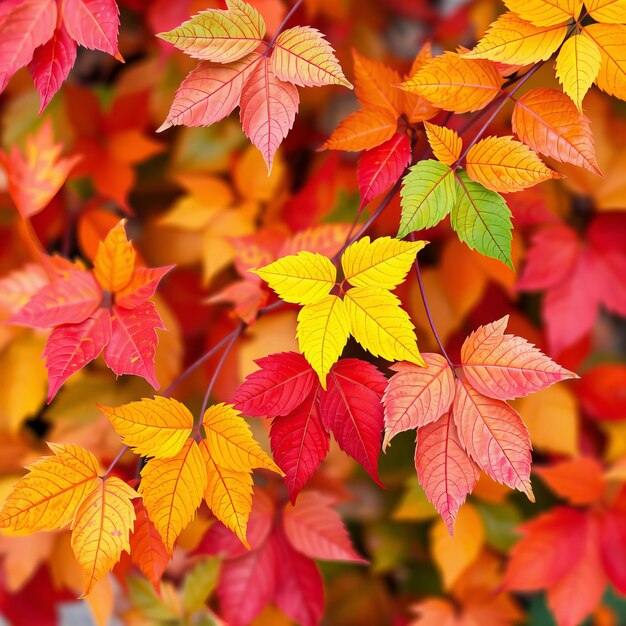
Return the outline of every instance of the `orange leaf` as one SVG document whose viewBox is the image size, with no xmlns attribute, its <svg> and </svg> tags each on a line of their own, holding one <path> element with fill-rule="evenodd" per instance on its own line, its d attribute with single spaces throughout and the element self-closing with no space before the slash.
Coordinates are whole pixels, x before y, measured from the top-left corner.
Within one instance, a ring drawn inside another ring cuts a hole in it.
<svg viewBox="0 0 626 626">
<path fill-rule="evenodd" d="M 361 109 L 351 114 L 341 122 L 324 145 L 325 149 L 353 151 L 359 151 L 375 147 L 390 139 L 397 130 L 397 116 L 387 109 Z"/>
<path fill-rule="evenodd" d="M 107 235 L 105 239 L 100 245 L 94 261 L 94 274 L 102 289 L 111 293 L 121 290 L 129 284 L 135 266 L 136 254 L 132 244 L 127 238 L 125 228 L 126 221 L 122 219 Z"/>
<path fill-rule="evenodd" d="M 399 73 L 379 62 L 371 60 L 361 55 L 353 49 L 353 56 L 355 80 L 355 93 L 360 103 L 367 108 L 373 108 L 386 109 L 397 116 L 402 110 L 402 92 L 396 87 L 402 79 Z"/>
<path fill-rule="evenodd" d="M 463 58 L 454 52 L 446 52 L 442 55 L 434 58 L 412 77 L 402 84 L 402 88 L 411 93 L 415 93 L 425 98 L 432 104 L 443 109 L 460 113 L 476 111 L 483 108 L 497 96 L 504 79 L 493 62 L 482 59 L 471 59 Z"/>
<path fill-rule="evenodd" d="M 566 460 L 555 465 L 535 469 L 536 472 L 558 496 L 567 500 L 573 505 L 587 505 L 599 501 L 602 497 L 606 488 L 606 482 L 603 475 L 603 466 L 592 457 L 581 457 L 576 459 Z"/>
<path fill-rule="evenodd" d="M 509 136 L 498 137 L 492 136 L 484 139 L 475 144 L 468 152 L 466 158 L 466 168 L 468 176 L 487 188 L 499 192 L 516 192 L 551 178 L 561 178 L 561 175 L 547 167 L 531 149 Z"/>
<path fill-rule="evenodd" d="M 428 139 L 430 145 L 434 155 L 439 161 L 450 166 L 457 162 L 460 156 L 462 147 L 462 140 L 454 130 L 425 122 L 424 125 Z"/>
</svg>

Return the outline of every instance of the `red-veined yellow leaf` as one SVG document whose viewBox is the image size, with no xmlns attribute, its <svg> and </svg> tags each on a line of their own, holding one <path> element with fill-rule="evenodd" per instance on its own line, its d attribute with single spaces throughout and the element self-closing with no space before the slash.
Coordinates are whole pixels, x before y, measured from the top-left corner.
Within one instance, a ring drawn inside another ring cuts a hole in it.
<svg viewBox="0 0 626 626">
<path fill-rule="evenodd" d="M 592 18 L 597 21 L 603 23 L 626 24 L 626 0 L 586 0 L 585 6 Z"/>
<path fill-rule="evenodd" d="M 599 48 L 601 56 L 601 65 L 596 81 L 598 87 L 610 95 L 614 95 L 622 100 L 626 100 L 626 50 L 623 44 L 626 37 L 626 25 L 592 24 L 583 28 L 583 34 L 591 39 Z"/>
<path fill-rule="evenodd" d="M 579 15 L 582 9 L 582 0 L 503 0 L 508 9 L 522 18 L 538 26 L 551 26 L 565 23 L 573 18 L 576 19 Z"/>
<path fill-rule="evenodd" d="M 450 166 L 457 162 L 460 156 L 462 147 L 462 140 L 454 130 L 425 122 L 424 125 L 429 143 L 434 155 L 438 161 Z"/>
<path fill-rule="evenodd" d="M 587 92 L 598 76 L 601 64 L 601 55 L 597 45 L 588 37 L 581 35 L 574 35 L 565 41 L 556 59 L 556 75 L 563 87 L 564 92 L 569 96 L 581 113 L 583 100 Z"/>
</svg>

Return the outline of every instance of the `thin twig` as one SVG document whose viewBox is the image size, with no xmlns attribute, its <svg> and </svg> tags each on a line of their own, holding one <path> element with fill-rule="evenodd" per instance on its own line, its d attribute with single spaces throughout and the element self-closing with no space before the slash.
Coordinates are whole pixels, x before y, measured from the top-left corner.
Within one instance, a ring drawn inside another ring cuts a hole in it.
<svg viewBox="0 0 626 626">
<path fill-rule="evenodd" d="M 300 6 L 304 0 L 297 0 L 293 6 L 282 21 L 276 30 L 272 38 L 268 44 L 263 56 L 267 56 L 275 43 L 278 37 L 287 23 Z"/>
</svg>

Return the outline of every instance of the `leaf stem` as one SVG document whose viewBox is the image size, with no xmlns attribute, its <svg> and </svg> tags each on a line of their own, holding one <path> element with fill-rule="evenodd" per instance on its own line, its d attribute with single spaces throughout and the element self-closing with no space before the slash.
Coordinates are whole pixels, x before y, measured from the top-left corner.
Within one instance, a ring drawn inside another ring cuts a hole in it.
<svg viewBox="0 0 626 626">
<path fill-rule="evenodd" d="M 129 446 L 125 445 L 120 451 L 111 463 L 105 472 L 101 477 L 104 481 L 108 477 L 112 470 L 114 468 L 125 452 L 129 450 Z"/>
<path fill-rule="evenodd" d="M 274 45 L 278 37 L 281 33 L 287 23 L 294 14 L 302 4 L 303 0 L 297 0 L 293 6 L 279 25 L 274 34 L 267 47 L 266 51 L 264 52 L 264 56 L 267 56 Z"/>
</svg>

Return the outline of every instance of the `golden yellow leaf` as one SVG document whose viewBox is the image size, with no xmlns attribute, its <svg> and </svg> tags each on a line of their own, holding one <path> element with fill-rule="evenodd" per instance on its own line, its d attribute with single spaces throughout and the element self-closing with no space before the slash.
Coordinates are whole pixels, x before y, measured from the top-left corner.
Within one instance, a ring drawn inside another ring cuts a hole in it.
<svg viewBox="0 0 626 626">
<path fill-rule="evenodd" d="M 369 236 L 365 236 L 347 247 L 342 256 L 341 261 L 345 279 L 352 285 L 356 287 L 365 287 L 372 286 L 393 289 L 403 282 L 417 254 L 428 242 L 422 241 L 409 242 L 389 237 L 380 237 L 371 242 Z"/>
<path fill-rule="evenodd" d="M 17 482 L 3 504 L 0 514 L 0 527 L 11 534 L 28 534 L 42 530 L 53 530 L 63 527 L 71 521 L 78 506 L 87 492 L 92 490 L 98 479 L 98 461 L 89 451 L 74 445 L 48 443 L 53 455 L 41 458 L 28 467 L 29 472 Z"/>
<path fill-rule="evenodd" d="M 463 59 L 486 59 L 509 64 L 520 65 L 533 64 L 543 60 L 547 60 L 556 51 L 566 35 L 568 29 L 566 25 L 536 26 L 511 12 L 507 12 L 499 17 L 490 27 L 473 50 L 462 54 Z"/>
<path fill-rule="evenodd" d="M 217 465 L 213 459 L 207 442 L 203 440 L 199 445 L 206 467 L 208 480 L 204 494 L 205 501 L 217 519 L 236 534 L 243 544 L 249 547 L 246 537 L 247 524 L 252 504 L 252 495 L 253 481 L 251 473 L 244 471 L 234 471 Z"/>
<path fill-rule="evenodd" d="M 283 301 L 302 305 L 316 302 L 329 293 L 336 280 L 336 269 L 328 258 L 320 254 L 302 251 L 295 255 L 290 255 L 282 258 L 262 268 L 251 271 L 261 277 L 279 296 Z"/>
<path fill-rule="evenodd" d="M 504 0 L 504 4 L 515 14 L 537 26 L 549 26 L 561 24 L 579 16 L 582 9 L 583 0 Z"/>
<path fill-rule="evenodd" d="M 221 403 L 209 407 L 204 414 L 202 424 L 206 432 L 205 438 L 214 462 L 221 467 L 234 471 L 250 471 L 255 468 L 267 469 L 281 474 L 283 473 L 252 436 L 249 426 L 241 415 L 232 405 Z"/>
<path fill-rule="evenodd" d="M 326 390 L 326 381 L 327 375 L 333 365 L 341 355 L 350 334 L 350 323 L 344 302 L 339 297 L 332 295 L 327 295 L 318 302 L 304 306 L 298 316 L 297 338 L 300 350 L 317 373 L 322 387 Z"/>
<path fill-rule="evenodd" d="M 419 365 L 426 366 L 418 350 L 414 327 L 407 313 L 402 309 L 400 301 L 395 295 L 385 289 L 377 287 L 354 287 L 346 292 L 344 300 L 350 321 L 352 335 L 365 349 L 375 356 L 380 356 L 390 361 L 400 361 L 405 360 Z"/>
<path fill-rule="evenodd" d="M 530 433 L 533 447 L 540 451 L 575 456 L 579 453 L 579 418 L 576 398 L 568 388 L 562 385 L 555 385 L 523 398 L 517 403 L 517 407 Z"/>
<path fill-rule="evenodd" d="M 451 536 L 443 520 L 438 520 L 431 529 L 431 542 L 433 558 L 442 575 L 445 589 L 450 589 L 462 574 L 479 556 L 483 546 L 485 537 L 484 526 L 478 511 L 471 504 L 467 504 L 460 509 L 454 528 L 454 535 Z"/>
<path fill-rule="evenodd" d="M 509 136 L 496 137 L 492 136 L 484 139 L 475 144 L 468 152 L 466 159 L 466 169 L 468 176 L 488 189 L 498 192 L 512 192 L 519 191 L 551 178 L 561 178 L 561 175 L 547 167 L 532 150 L 522 143 Z"/>
<path fill-rule="evenodd" d="M 116 431 L 122 438 L 124 443 L 129 446 L 139 455 L 160 458 L 168 458 L 177 454 L 191 434 L 193 423 L 193 417 L 189 410 L 181 403 L 174 399 L 155 396 L 154 399 L 144 399 L 117 407 L 97 405 L 101 412 L 108 417 Z"/>
<path fill-rule="evenodd" d="M 605 23 L 622 24 L 626 24 L 626 0 L 586 0 L 585 6 L 594 20 Z"/>
<path fill-rule="evenodd" d="M 454 130 L 436 125 L 425 121 L 424 124 L 428 140 L 434 155 L 438 161 L 450 166 L 457 162 L 460 156 L 462 147 L 462 140 Z"/>
<path fill-rule="evenodd" d="M 570 97 L 582 113 L 582 103 L 585 95 L 598 76 L 601 63 L 601 55 L 597 45 L 588 37 L 581 35 L 575 35 L 565 41 L 556 59 L 556 75 L 563 87 L 563 91 Z"/>
<path fill-rule="evenodd" d="M 135 519 L 135 511 L 131 500 L 139 496 L 137 492 L 116 476 L 100 480 L 85 497 L 76 511 L 72 527 L 72 548 L 85 576 L 84 596 L 89 594 L 97 581 L 117 563 L 123 550 L 129 551 L 129 535 Z"/>
<path fill-rule="evenodd" d="M 592 24 L 583 28 L 583 34 L 588 37 L 597 45 L 601 55 L 601 67 L 595 82 L 602 91 L 626 101 L 626 47 L 624 43 L 626 39 L 626 25 Z"/>
<path fill-rule="evenodd" d="M 94 274 L 102 289 L 113 292 L 123 289 L 130 281 L 135 266 L 136 254 L 132 243 L 128 241 L 125 229 L 126 220 L 121 220 L 114 228 L 110 230 L 105 239 L 100 244 L 94 260 Z"/>
<path fill-rule="evenodd" d="M 161 536 L 167 549 L 171 552 L 178 536 L 193 518 L 201 502 L 207 481 L 207 473 L 202 455 L 195 441 L 189 439 L 175 456 L 167 459 L 150 459 L 142 470 L 139 491 L 143 498 L 148 516 Z"/>
<path fill-rule="evenodd" d="M 483 108 L 497 96 L 504 79 L 493 62 L 483 59 L 463 58 L 454 52 L 447 52 L 432 59 L 423 68 L 401 85 L 406 91 L 420 95 L 439 108 L 460 113 L 471 112 Z"/>
</svg>

